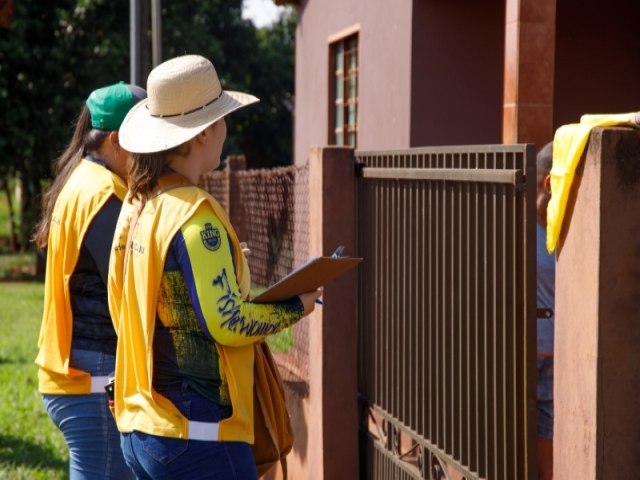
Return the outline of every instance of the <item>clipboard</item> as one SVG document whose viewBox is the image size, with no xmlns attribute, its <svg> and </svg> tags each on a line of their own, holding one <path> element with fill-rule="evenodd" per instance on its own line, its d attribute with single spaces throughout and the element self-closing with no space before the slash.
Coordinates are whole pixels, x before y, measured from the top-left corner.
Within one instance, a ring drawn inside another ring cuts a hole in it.
<svg viewBox="0 0 640 480">
<path fill-rule="evenodd" d="M 314 290 L 326 284 L 340 276 L 363 261 L 363 259 L 358 257 L 330 257 L 323 256 L 312 258 L 304 264 L 298 267 L 266 290 L 251 300 L 253 303 L 270 303 L 288 299 L 303 293 Z"/>
</svg>

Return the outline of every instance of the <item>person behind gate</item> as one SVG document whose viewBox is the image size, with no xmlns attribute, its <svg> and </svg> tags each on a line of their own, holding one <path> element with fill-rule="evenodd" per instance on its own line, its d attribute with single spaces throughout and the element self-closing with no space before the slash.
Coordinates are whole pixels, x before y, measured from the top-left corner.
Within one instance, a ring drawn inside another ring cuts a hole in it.
<svg viewBox="0 0 640 480">
<path fill-rule="evenodd" d="M 546 248 L 547 207 L 550 199 L 550 173 L 552 162 L 552 143 L 548 143 L 540 151 L 537 156 L 537 307 L 547 309 L 550 315 L 537 319 L 537 447 L 538 480 L 551 480 L 553 476 L 553 364 L 554 340 L 555 277 L 555 255 L 549 255 Z"/>
<path fill-rule="evenodd" d="M 155 68 L 148 77 L 148 99 L 129 112 L 120 129 L 121 144 L 132 152 L 129 191 L 118 221 L 109 270 L 110 307 L 118 334 L 115 386 L 115 412 L 125 459 L 139 478 L 184 478 L 249 479 L 258 477 L 250 445 L 253 440 L 253 393 L 254 343 L 289 326 L 313 311 L 319 289 L 275 304 L 258 304 L 248 301 L 250 282 L 247 262 L 229 219 L 215 198 L 196 186 L 202 175 L 218 167 L 227 131 L 225 116 L 259 100 L 248 94 L 223 90 L 212 62 L 198 55 L 186 55 L 166 61 Z"/>
</svg>

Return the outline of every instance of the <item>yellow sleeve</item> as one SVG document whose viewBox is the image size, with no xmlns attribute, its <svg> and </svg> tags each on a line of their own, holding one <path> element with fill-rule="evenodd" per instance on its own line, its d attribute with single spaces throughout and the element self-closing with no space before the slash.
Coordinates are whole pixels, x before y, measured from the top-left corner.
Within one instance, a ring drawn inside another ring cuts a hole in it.
<svg viewBox="0 0 640 480">
<path fill-rule="evenodd" d="M 270 334 L 276 333 L 293 324 L 301 318 L 303 313 L 303 305 L 298 297 L 282 302 L 271 304 L 257 304 L 244 301 L 240 292 L 233 259 L 233 247 L 223 226 L 209 205 L 204 203 L 182 227 L 175 241 L 177 259 L 187 285 L 195 312 L 204 331 L 220 344 L 228 346 L 243 346 L 257 341 Z"/>
</svg>

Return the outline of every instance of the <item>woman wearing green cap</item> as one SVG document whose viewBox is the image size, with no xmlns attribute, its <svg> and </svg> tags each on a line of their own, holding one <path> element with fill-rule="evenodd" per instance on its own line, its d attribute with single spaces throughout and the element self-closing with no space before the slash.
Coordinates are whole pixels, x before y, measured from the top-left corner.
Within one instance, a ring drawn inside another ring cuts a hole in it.
<svg viewBox="0 0 640 480">
<path fill-rule="evenodd" d="M 38 248 L 47 249 L 44 311 L 38 344 L 39 388 L 47 413 L 63 434 L 70 452 L 70 479 L 131 478 L 132 473 L 125 464 L 119 444 L 119 433 L 109 409 L 104 387 L 108 382 L 108 376 L 115 368 L 116 336 L 109 313 L 106 286 L 110 249 L 117 220 L 127 188 L 125 182 L 128 153 L 120 147 L 117 131 L 128 111 L 147 94 L 142 88 L 121 83 L 98 89 L 91 93 L 79 115 L 71 141 L 55 165 L 56 177 L 44 197 L 43 216 L 37 227 L 34 240 Z"/>
</svg>

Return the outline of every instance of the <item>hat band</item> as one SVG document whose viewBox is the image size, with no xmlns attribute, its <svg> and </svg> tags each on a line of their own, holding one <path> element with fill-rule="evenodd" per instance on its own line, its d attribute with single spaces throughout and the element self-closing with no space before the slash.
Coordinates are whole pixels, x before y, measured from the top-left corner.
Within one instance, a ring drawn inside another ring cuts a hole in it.
<svg viewBox="0 0 640 480">
<path fill-rule="evenodd" d="M 218 100 L 222 95 L 223 91 L 217 96 L 217 97 L 205 104 L 201 106 L 185 112 L 174 114 L 154 114 L 150 113 L 150 116 L 158 118 L 167 118 L 187 115 L 203 109 L 209 106 Z M 149 109 L 148 105 L 147 103 L 146 108 Z"/>
</svg>

